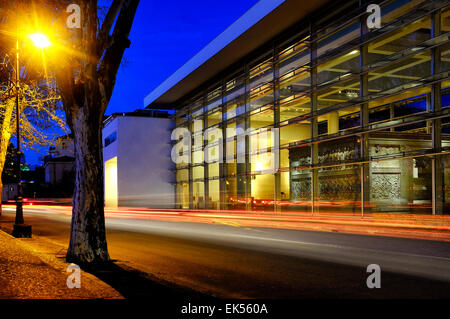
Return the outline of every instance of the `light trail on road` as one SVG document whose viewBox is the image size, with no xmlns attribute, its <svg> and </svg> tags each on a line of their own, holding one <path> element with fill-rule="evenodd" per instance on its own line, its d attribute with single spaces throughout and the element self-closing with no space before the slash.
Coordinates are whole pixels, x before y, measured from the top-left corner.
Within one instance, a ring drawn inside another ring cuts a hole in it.
<svg viewBox="0 0 450 319">
<path fill-rule="evenodd" d="M 122 218 L 145 220 L 159 220 L 200 223 L 232 225 L 240 227 L 260 227 L 285 229 L 308 230 L 394 237 L 450 241 L 450 216 L 404 215 L 378 215 L 374 214 L 363 217 L 359 216 L 346 216 L 339 213 L 328 213 L 324 215 L 314 215 L 298 212 L 268 212 L 258 211 L 254 212 L 242 211 L 220 210 L 216 211 L 206 210 L 168 209 L 163 210 L 143 208 L 120 207 L 122 208 L 105 208 L 105 218 Z M 52 213 L 56 212 L 71 216 L 71 206 L 46 205 L 38 205 L 34 204 L 25 206 L 29 212 Z M 3 205 L 6 210 L 15 210 L 14 205 Z"/>
<path fill-rule="evenodd" d="M 351 273 L 359 273 L 359 277 L 366 278 L 366 267 L 370 264 L 378 264 L 384 272 L 450 283 L 450 246 L 448 242 L 442 241 L 373 236 L 344 233 L 302 230 L 298 223 L 261 220 L 271 215 L 260 213 L 240 219 L 223 213 L 214 214 L 191 211 L 164 211 L 133 209 L 105 210 L 108 236 L 108 245 L 112 258 L 122 261 L 141 271 L 153 274 L 161 279 L 190 287 L 200 291 L 223 297 L 269 297 L 262 292 L 255 290 L 255 286 L 268 282 L 278 289 L 281 296 L 288 296 L 304 285 L 305 273 L 313 272 L 305 277 L 312 282 L 324 276 L 330 281 L 339 280 L 323 273 L 327 271 L 334 272 L 338 270 L 326 270 L 322 264 L 333 265 L 331 269 L 353 269 Z M 71 206 L 47 206 L 33 205 L 24 207 L 25 221 L 33 225 L 33 233 L 58 242 L 63 246 L 67 245 L 70 228 Z M 4 217 L 13 220 L 15 208 L 11 206 L 4 206 Z M 244 282 L 242 287 L 231 282 L 229 277 Z M 347 271 L 342 270 L 345 280 L 352 280 Z M 311 263 L 321 263 L 320 266 L 298 266 Z M 318 228 L 326 226 L 319 223 Z M 340 281 L 334 285 L 343 285 Z M 296 224 L 289 228 L 289 223 Z"/>
</svg>

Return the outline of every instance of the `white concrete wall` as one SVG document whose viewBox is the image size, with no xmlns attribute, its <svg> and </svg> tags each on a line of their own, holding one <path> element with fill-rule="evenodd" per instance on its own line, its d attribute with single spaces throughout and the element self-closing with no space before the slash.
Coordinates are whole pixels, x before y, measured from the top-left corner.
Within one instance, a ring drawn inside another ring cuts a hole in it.
<svg viewBox="0 0 450 319">
<path fill-rule="evenodd" d="M 173 169 L 174 165 L 170 157 L 171 149 L 170 138 L 174 123 L 171 119 L 126 116 L 118 117 L 103 130 L 103 139 L 117 130 L 117 141 L 104 148 L 104 162 L 117 156 L 117 172 L 118 202 L 119 206 L 132 206 L 158 208 L 175 208 L 175 177 Z"/>
<path fill-rule="evenodd" d="M 117 156 L 118 156 L 118 138 L 116 141 L 107 146 L 108 147 L 103 147 L 103 160 L 105 162 Z M 102 132 L 102 138 L 103 146 L 104 146 L 104 142 L 105 138 L 112 134 L 112 133 L 116 131 L 118 135 L 118 118 L 116 118 L 105 127 Z"/>
</svg>

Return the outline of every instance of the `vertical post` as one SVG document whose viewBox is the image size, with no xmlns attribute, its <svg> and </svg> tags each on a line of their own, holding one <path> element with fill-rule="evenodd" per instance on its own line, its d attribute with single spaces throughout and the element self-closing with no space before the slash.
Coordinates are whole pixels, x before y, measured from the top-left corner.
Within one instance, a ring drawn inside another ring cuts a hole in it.
<svg viewBox="0 0 450 319">
<path fill-rule="evenodd" d="M 275 44 L 274 43 L 272 52 L 273 82 L 273 104 L 274 116 L 273 129 L 271 133 L 271 139 L 274 143 L 274 145 L 271 145 L 271 150 L 275 152 L 272 156 L 274 161 L 273 166 L 275 174 L 274 175 L 274 179 L 275 184 L 274 190 L 275 192 L 274 211 L 281 211 L 281 205 L 278 203 L 281 199 L 281 183 L 280 160 L 280 134 L 276 133 L 276 130 L 279 130 L 280 122 L 279 90 L 279 83 L 278 79 L 279 75 L 278 56 Z"/>
<path fill-rule="evenodd" d="M 360 165 L 361 201 L 360 205 L 361 209 L 362 218 L 368 209 L 367 203 L 370 201 L 370 193 L 369 168 L 370 164 L 366 162 L 369 160 L 369 133 L 363 133 L 360 138 L 360 142 L 359 146 L 361 150 L 361 159 L 364 163 Z M 368 103 L 363 103 L 360 108 L 360 125 L 363 129 L 369 125 L 369 108 Z M 360 76 L 360 98 L 365 98 L 368 94 L 368 74 L 365 73 Z M 363 70 L 368 58 L 368 44 L 364 44 L 359 48 L 360 52 L 360 71 Z M 363 15 L 360 20 L 360 37 L 362 37 L 368 33 L 367 22 L 366 24 L 367 15 Z"/>
<path fill-rule="evenodd" d="M 16 44 L 16 77 L 15 81 L 16 93 L 16 123 L 17 151 L 16 157 L 17 163 L 17 183 L 18 181 L 17 190 L 16 209 L 15 224 L 24 224 L 23 211 L 23 205 L 21 175 L 21 150 L 20 127 L 20 118 L 19 95 L 20 90 L 19 85 L 20 78 L 19 51 L 19 42 L 17 39 Z"/>
<path fill-rule="evenodd" d="M 247 142 L 246 138 L 247 134 L 245 134 L 247 127 L 247 116 L 245 115 L 246 109 L 246 80 L 238 77 L 235 85 L 244 85 L 244 90 L 243 95 L 238 99 L 235 111 L 236 113 L 234 117 L 235 119 L 235 139 L 236 147 L 235 145 L 236 153 L 236 194 L 238 199 L 240 203 L 245 202 L 245 205 L 243 209 L 248 210 L 248 199 L 247 187 L 246 162 L 249 162 L 247 157 L 248 153 Z M 244 108 L 244 114 L 238 114 L 238 107 Z M 239 204 L 240 209 L 242 209 L 241 205 Z M 239 83 L 241 79 L 243 82 Z"/>
<path fill-rule="evenodd" d="M 311 42 L 310 49 L 310 85 L 311 93 L 310 97 L 311 109 L 311 113 L 313 116 L 311 122 L 311 140 L 318 136 L 318 127 L 317 116 L 314 115 L 318 107 L 318 100 L 316 88 L 317 82 L 317 43 L 315 37 L 313 33 L 312 26 L 310 26 L 310 38 Z M 318 149 L 319 145 L 316 143 L 311 143 L 311 168 L 312 166 L 311 175 L 311 213 L 313 214 L 317 211 L 318 213 L 318 208 L 316 209 L 315 203 L 317 200 L 319 193 L 319 188 L 318 169 L 314 167 L 316 167 L 318 163 Z"/>
<path fill-rule="evenodd" d="M 245 116 L 244 122 L 245 150 L 245 171 L 244 182 L 245 190 L 246 206 L 246 210 L 251 211 L 253 203 L 251 197 L 251 182 L 252 178 L 250 174 L 251 172 L 251 166 L 250 145 L 249 136 L 247 133 L 250 129 L 250 117 L 249 113 L 250 107 L 250 92 L 249 88 L 250 82 L 250 75 L 248 63 L 245 63 L 245 68 L 244 75 L 245 73 L 244 86 L 244 90 Z"/>
<path fill-rule="evenodd" d="M 193 132 L 192 111 L 192 107 L 190 104 L 188 107 L 188 121 L 187 125 L 188 129 L 190 132 L 190 139 L 191 139 L 190 143 L 191 147 L 189 151 L 190 160 L 188 164 L 188 171 L 189 203 L 189 209 L 193 209 L 194 208 L 193 197 L 193 166 L 195 157 L 194 156 L 194 151 L 195 147 L 194 146 L 195 138 Z"/>
<path fill-rule="evenodd" d="M 20 238 L 30 238 L 32 233 L 31 226 L 24 224 L 23 209 L 23 196 L 21 178 L 21 151 L 20 128 L 20 111 L 19 98 L 20 90 L 19 86 L 20 82 L 20 75 L 19 52 L 19 42 L 18 33 L 17 31 L 16 50 L 16 76 L 15 80 L 16 96 L 16 124 L 17 146 L 17 152 L 16 156 L 17 162 L 17 180 L 18 182 L 17 189 L 16 210 L 15 223 L 13 227 L 13 236 Z"/>
<path fill-rule="evenodd" d="M 204 197 L 205 209 L 210 209 L 211 207 L 209 192 L 209 165 L 205 160 L 205 144 L 204 133 L 207 127 L 207 113 L 205 105 L 206 105 L 206 100 L 203 104 L 202 111 L 202 151 L 203 157 L 202 162 L 204 175 L 203 179 L 204 183 Z"/>
<path fill-rule="evenodd" d="M 220 177 L 219 181 L 220 195 L 220 204 L 219 202 L 220 209 L 227 209 L 227 203 L 228 201 L 226 181 L 228 175 L 227 158 L 227 146 L 226 123 L 225 124 L 226 117 L 226 108 L 224 103 L 223 92 L 223 82 L 220 89 L 221 91 L 221 122 L 222 136 L 222 140 L 220 141 L 221 145 L 220 149 L 222 150 L 222 154 L 219 154 L 220 158 L 219 159 L 219 169 Z"/>
<path fill-rule="evenodd" d="M 441 154 L 432 156 L 432 215 L 443 215 L 443 202 L 444 198 L 443 193 L 444 181 L 442 159 Z M 442 149 L 441 138 L 441 119 L 433 119 L 431 125 L 431 131 L 432 147 L 435 153 L 440 153 Z M 441 83 L 439 82 L 431 85 L 431 111 L 434 112 L 441 110 Z M 439 73 L 440 69 L 441 52 L 440 47 L 434 47 L 431 52 L 431 71 L 433 75 Z M 431 37 L 439 36 L 441 32 L 441 15 L 439 11 L 433 13 L 431 17 L 432 19 Z"/>
</svg>

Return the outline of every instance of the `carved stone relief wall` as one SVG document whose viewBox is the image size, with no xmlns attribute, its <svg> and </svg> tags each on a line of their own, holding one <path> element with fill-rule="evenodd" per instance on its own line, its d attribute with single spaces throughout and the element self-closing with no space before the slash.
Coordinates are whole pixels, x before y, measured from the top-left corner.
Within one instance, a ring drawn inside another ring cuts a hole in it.
<svg viewBox="0 0 450 319">
<path fill-rule="evenodd" d="M 374 173 L 371 177 L 371 199 L 376 201 L 379 200 L 387 200 L 398 199 L 401 197 L 400 178 L 401 177 L 400 173 L 396 173 L 392 174 L 388 173 Z"/>
</svg>

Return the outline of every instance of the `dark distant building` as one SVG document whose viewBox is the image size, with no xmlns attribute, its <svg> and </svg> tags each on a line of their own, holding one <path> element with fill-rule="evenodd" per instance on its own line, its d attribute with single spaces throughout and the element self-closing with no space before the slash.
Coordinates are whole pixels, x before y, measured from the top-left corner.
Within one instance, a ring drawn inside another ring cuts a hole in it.
<svg viewBox="0 0 450 319">
<path fill-rule="evenodd" d="M 62 136 L 57 139 L 54 146 L 51 146 L 47 155 L 43 157 L 45 173 L 45 182 L 53 185 L 57 184 L 61 182 L 68 176 L 72 175 L 75 169 L 74 148 L 74 144 L 72 135 L 68 135 Z"/>
</svg>

